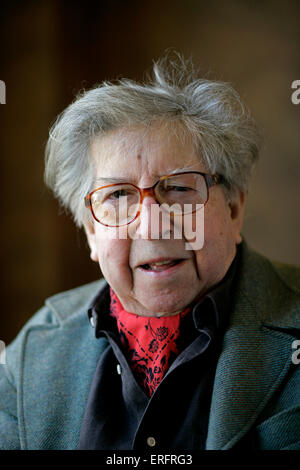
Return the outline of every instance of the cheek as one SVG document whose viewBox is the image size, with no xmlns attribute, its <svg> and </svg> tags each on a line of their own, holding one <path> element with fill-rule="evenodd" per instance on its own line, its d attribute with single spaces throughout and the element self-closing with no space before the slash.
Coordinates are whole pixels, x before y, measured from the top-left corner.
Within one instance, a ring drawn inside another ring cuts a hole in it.
<svg viewBox="0 0 300 470">
<path fill-rule="evenodd" d="M 230 207 L 226 204 L 225 200 L 222 199 L 219 203 L 214 206 L 207 208 L 205 213 L 204 236 L 204 247 L 206 243 L 208 246 L 212 245 L 215 247 L 225 247 L 228 243 L 232 244 L 234 240 L 233 235 L 233 222 L 231 216 L 231 212 Z"/>
<path fill-rule="evenodd" d="M 128 265 L 129 253 L 129 249 L 128 245 L 127 240 L 104 240 L 102 239 L 98 246 L 98 250 L 99 260 L 100 265 L 109 265 L 111 264 L 115 266 Z"/>
<path fill-rule="evenodd" d="M 130 239 L 121 239 L 113 238 L 113 233 L 100 232 L 102 233 L 97 234 L 97 250 L 100 268 L 104 276 L 110 282 L 111 279 L 116 279 L 119 275 L 124 281 L 124 276 L 130 276 L 129 261 L 130 247 L 131 243 Z"/>
<path fill-rule="evenodd" d="M 207 213 L 205 217 L 204 232 L 204 243 L 203 248 L 195 252 L 196 261 L 199 277 L 201 277 L 204 272 L 210 277 L 214 278 L 219 276 L 228 266 L 228 264 L 233 257 L 235 252 L 235 244 L 232 229 L 232 223 L 229 211 L 225 211 L 220 213 Z"/>
</svg>

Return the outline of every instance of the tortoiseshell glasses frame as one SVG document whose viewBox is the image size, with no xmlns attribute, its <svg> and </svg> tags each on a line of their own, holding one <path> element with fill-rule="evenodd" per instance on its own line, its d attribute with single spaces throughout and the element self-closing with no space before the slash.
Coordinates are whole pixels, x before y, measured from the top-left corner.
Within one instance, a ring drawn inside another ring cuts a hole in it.
<svg viewBox="0 0 300 470">
<path fill-rule="evenodd" d="M 224 179 L 222 175 L 216 174 L 209 174 L 201 172 L 195 171 L 190 171 L 186 172 L 179 172 L 166 175 L 161 177 L 155 182 L 153 186 L 145 188 L 141 188 L 137 186 L 132 183 L 114 183 L 107 185 L 99 187 L 95 189 L 85 196 L 85 205 L 91 212 L 94 219 L 99 223 L 105 226 L 110 227 L 118 227 L 130 224 L 140 216 L 141 208 L 144 198 L 148 196 L 152 196 L 156 200 L 159 205 L 163 203 L 159 198 L 155 191 L 158 185 L 163 181 L 169 178 L 173 177 L 177 177 L 183 175 L 193 174 L 200 175 L 204 178 L 206 186 L 206 199 L 201 204 L 205 205 L 209 198 L 209 188 L 215 185 L 223 183 Z M 119 186 L 121 185 L 125 185 L 133 188 L 138 191 L 139 195 L 138 209 L 134 217 L 127 222 L 122 224 L 108 224 L 103 222 L 99 220 L 95 214 L 93 207 L 92 198 L 95 193 L 100 190 L 113 187 Z M 196 210 L 189 212 L 192 213 L 196 211 Z"/>
</svg>

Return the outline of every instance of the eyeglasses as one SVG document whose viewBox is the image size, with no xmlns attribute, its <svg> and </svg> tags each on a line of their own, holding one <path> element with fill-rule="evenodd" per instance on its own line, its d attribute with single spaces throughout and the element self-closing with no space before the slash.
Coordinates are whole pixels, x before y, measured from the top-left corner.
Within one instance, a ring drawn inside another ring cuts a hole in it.
<svg viewBox="0 0 300 470">
<path fill-rule="evenodd" d="M 176 173 L 160 177 L 152 187 L 144 188 L 140 188 L 131 183 L 115 183 L 100 187 L 94 190 L 85 197 L 85 206 L 90 209 L 95 220 L 105 226 L 112 227 L 127 225 L 134 221 L 139 215 L 141 210 L 143 199 L 147 196 L 152 196 L 160 206 L 175 215 L 183 215 L 194 212 L 199 209 L 199 205 L 203 205 L 207 203 L 209 195 L 209 188 L 214 185 L 222 183 L 223 177 L 217 174 L 213 175 L 193 171 L 195 172 L 186 172 Z"/>
</svg>

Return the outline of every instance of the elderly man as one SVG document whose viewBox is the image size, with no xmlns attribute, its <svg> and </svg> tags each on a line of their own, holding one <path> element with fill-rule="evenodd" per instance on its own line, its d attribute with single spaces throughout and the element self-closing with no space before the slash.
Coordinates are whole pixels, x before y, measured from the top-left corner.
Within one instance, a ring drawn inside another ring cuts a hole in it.
<svg viewBox="0 0 300 470">
<path fill-rule="evenodd" d="M 227 84 L 197 78 L 182 59 L 179 68 L 163 59 L 154 66 L 154 79 L 143 85 L 124 79 L 115 84 L 105 83 L 83 94 L 63 112 L 51 130 L 46 153 L 46 181 L 64 206 L 70 210 L 77 224 L 85 229 L 92 259 L 99 264 L 104 279 L 49 298 L 42 309 L 30 320 L 7 350 L 7 365 L 1 366 L 0 397 L 0 448 L 5 449 L 130 449 L 140 451 L 223 449 L 300 449 L 300 377 L 297 361 L 293 361 L 293 348 L 299 341 L 300 276 L 297 268 L 272 263 L 248 248 L 241 235 L 245 200 L 252 168 L 258 157 L 259 138 L 255 124 L 236 92 Z"/>
</svg>

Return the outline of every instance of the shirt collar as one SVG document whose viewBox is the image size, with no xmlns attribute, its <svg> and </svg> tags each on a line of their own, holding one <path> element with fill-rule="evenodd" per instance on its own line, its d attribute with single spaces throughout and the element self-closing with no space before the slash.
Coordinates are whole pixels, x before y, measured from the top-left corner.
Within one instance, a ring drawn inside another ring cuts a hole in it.
<svg viewBox="0 0 300 470">
<path fill-rule="evenodd" d="M 241 248 L 238 244 L 236 254 L 224 278 L 208 292 L 192 308 L 192 316 L 195 328 L 199 330 L 209 331 L 210 334 L 217 331 L 224 332 L 228 323 L 231 304 L 232 295 L 234 288 L 234 282 L 239 262 Z M 100 332 L 106 330 L 114 330 L 114 318 L 109 314 L 110 304 L 110 287 L 107 283 L 97 294 L 92 301 L 88 310 L 88 317 L 91 324 L 95 329 L 95 335 L 97 339 L 100 335 Z"/>
<path fill-rule="evenodd" d="M 222 280 L 209 291 L 205 295 L 193 308 L 193 318 L 195 326 L 198 330 L 206 330 L 224 332 L 228 324 L 234 290 L 235 281 L 241 254 L 241 248 L 238 244 L 236 254 L 227 272 Z"/>
</svg>

